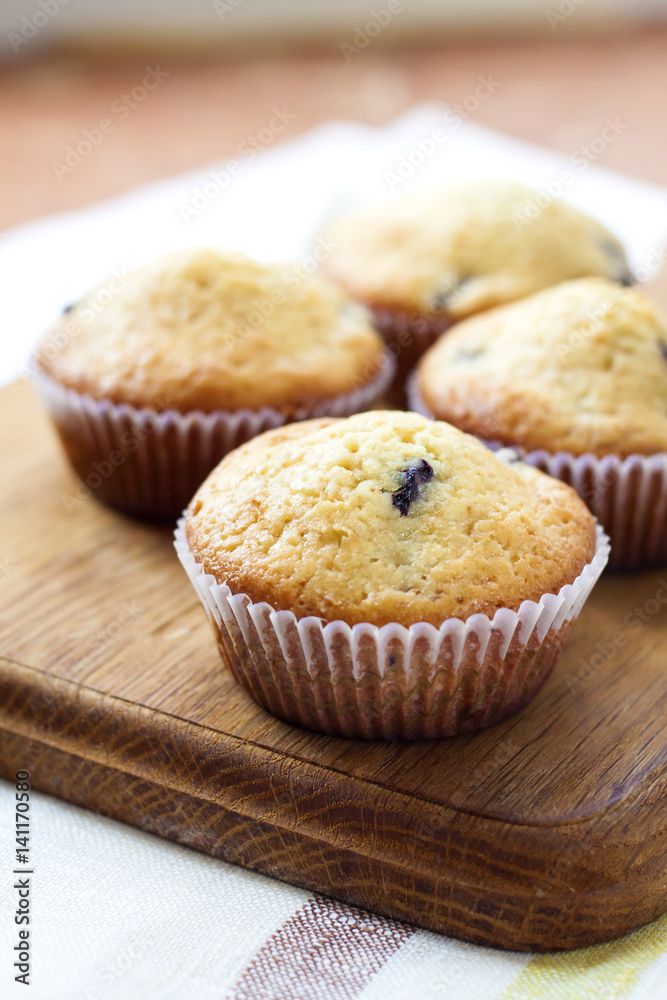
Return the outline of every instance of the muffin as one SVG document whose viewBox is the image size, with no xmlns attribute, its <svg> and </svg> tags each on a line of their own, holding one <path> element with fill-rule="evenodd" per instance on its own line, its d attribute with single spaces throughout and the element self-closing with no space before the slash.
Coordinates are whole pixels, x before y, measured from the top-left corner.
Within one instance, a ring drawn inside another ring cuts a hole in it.
<svg viewBox="0 0 667 1000">
<path fill-rule="evenodd" d="M 566 203 L 552 199 L 508 180 L 476 179 L 401 197 L 393 202 L 356 211 L 334 223 L 327 235 L 335 249 L 325 263 L 326 270 L 357 300 L 369 305 L 405 376 L 437 335 L 459 320 L 492 307 L 513 301 L 563 281 L 586 276 L 603 276 L 629 285 L 632 280 L 622 245 L 606 228 Z"/>
<path fill-rule="evenodd" d="M 226 456 L 196 493 L 177 532 L 178 552 L 211 618 L 222 657 L 240 684 L 263 706 L 283 719 L 326 733 L 368 738 L 407 739 L 438 737 L 487 726 L 515 712 L 533 696 L 548 675 L 579 610 L 606 561 L 605 540 L 585 506 L 570 488 L 522 463 L 503 461 L 478 441 L 448 425 L 405 412 L 376 411 L 339 420 L 319 419 L 265 433 Z"/>
<path fill-rule="evenodd" d="M 667 563 L 667 319 L 643 293 L 600 278 L 587 278 L 562 284 L 518 302 L 467 320 L 436 343 L 423 357 L 415 373 L 411 394 L 413 408 L 450 422 L 484 440 L 515 448 L 524 460 L 570 483 L 588 504 L 612 538 L 611 566 L 628 569 Z"/>
<path fill-rule="evenodd" d="M 130 274 L 119 287 L 101 286 L 67 310 L 46 334 L 36 354 L 37 387 L 53 417 L 70 460 L 83 483 L 101 499 L 130 512 L 164 518 L 176 518 L 199 485 L 226 452 L 265 429 L 320 415 L 346 415 L 369 406 L 390 380 L 392 364 L 366 310 L 351 302 L 335 284 L 320 276 L 295 280 L 291 271 L 257 263 L 239 254 L 207 249 L 172 252 Z"/>
</svg>

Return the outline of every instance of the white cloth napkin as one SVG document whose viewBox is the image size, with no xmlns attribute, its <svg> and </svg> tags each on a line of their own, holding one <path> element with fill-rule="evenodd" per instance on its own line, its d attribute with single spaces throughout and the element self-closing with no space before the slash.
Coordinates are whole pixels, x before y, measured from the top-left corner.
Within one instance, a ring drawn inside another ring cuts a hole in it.
<svg viewBox="0 0 667 1000">
<path fill-rule="evenodd" d="M 341 1000 L 561 1000 L 667 997 L 667 921 L 663 920 L 609 945 L 559 956 L 533 957 L 479 948 L 385 920 L 228 865 L 35 793 L 32 797 L 32 985 L 28 988 L 13 981 L 16 893 L 14 887 L 14 788 L 0 781 L 0 997 L 57 1000 Z M 546 197 L 557 192 L 605 222 L 627 245 L 632 265 L 645 279 L 657 271 L 667 239 L 667 191 L 604 171 L 590 161 L 572 161 L 472 125 L 437 105 L 424 105 L 382 129 L 334 122 L 246 161 L 231 181 L 224 162 L 134 192 L 96 206 L 22 226 L 0 240 L 1 383 L 21 374 L 34 341 L 63 307 L 115 271 L 118 276 L 166 249 L 195 244 L 232 247 L 265 259 L 294 259 L 309 269 L 312 244 L 329 219 L 344 207 L 465 176 L 511 176 L 532 184 Z"/>
</svg>

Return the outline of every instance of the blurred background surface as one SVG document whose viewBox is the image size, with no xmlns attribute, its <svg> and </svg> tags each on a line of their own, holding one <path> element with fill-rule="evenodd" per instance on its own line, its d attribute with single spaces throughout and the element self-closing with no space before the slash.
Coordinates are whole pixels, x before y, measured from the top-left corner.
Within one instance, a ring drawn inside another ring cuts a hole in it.
<svg viewBox="0 0 667 1000">
<path fill-rule="evenodd" d="M 290 121 L 274 141 L 295 137 L 323 120 L 344 118 L 379 125 L 421 100 L 432 99 L 465 108 L 482 79 L 494 81 L 493 95 L 465 113 L 469 119 L 568 154 L 597 138 L 610 120 L 617 123 L 618 138 L 596 155 L 596 163 L 657 183 L 667 182 L 667 138 L 663 121 L 667 80 L 667 0 L 336 0 L 103 0 L 2 0 L 0 20 L 0 230 L 44 214 L 85 205 L 143 183 L 188 170 L 234 153 L 268 126 L 275 109 L 283 109 Z M 70 172 L 58 169 L 68 155 L 73 163 L 88 141 L 92 148 Z"/>
</svg>

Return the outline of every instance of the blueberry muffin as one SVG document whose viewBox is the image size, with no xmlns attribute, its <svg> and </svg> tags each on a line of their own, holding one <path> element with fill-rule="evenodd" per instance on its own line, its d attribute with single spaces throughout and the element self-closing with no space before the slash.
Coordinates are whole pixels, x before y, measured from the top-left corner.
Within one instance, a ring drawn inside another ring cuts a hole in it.
<svg viewBox="0 0 667 1000">
<path fill-rule="evenodd" d="M 525 449 L 626 456 L 667 451 L 667 319 L 643 293 L 595 277 L 561 284 L 518 302 L 467 320 L 438 341 L 423 357 L 415 374 L 415 386 L 428 412 L 482 438 Z"/>
<path fill-rule="evenodd" d="M 213 622 L 223 659 L 253 696 L 273 713 L 308 727 L 341 734 L 403 738 L 444 735 L 493 723 L 523 705 L 545 679 L 573 621 L 565 612 L 557 628 L 533 628 L 536 602 L 579 579 L 575 592 L 592 585 L 596 540 L 595 520 L 570 488 L 528 466 L 503 461 L 476 440 L 446 424 L 405 412 L 379 411 L 339 420 L 315 420 L 265 433 L 227 456 L 198 490 L 187 511 L 181 541 L 183 559 L 209 608 L 218 606 Z M 533 625 L 522 629 L 522 616 Z"/>
<path fill-rule="evenodd" d="M 386 205 L 374 206 L 350 214 L 331 226 L 328 235 L 336 248 L 326 262 L 326 269 L 355 299 L 371 307 L 404 372 L 408 372 L 436 336 L 457 321 L 487 309 L 522 298 L 559 282 L 586 276 L 602 276 L 628 285 L 632 280 L 622 245 L 604 226 L 562 201 L 553 199 L 542 205 L 542 195 L 509 180 L 476 179 L 406 196 Z"/>
<path fill-rule="evenodd" d="M 561 284 L 518 302 L 467 320 L 438 341 L 423 357 L 414 375 L 413 406 L 483 439 L 516 448 L 542 469 L 561 476 L 576 487 L 612 535 L 612 565 L 628 567 L 663 563 L 667 557 L 666 485 L 667 437 L 667 317 L 642 293 L 599 278 L 587 278 Z"/>
<path fill-rule="evenodd" d="M 347 414 L 370 404 L 388 378 L 385 348 L 367 313 L 326 278 L 309 277 L 297 282 L 284 267 L 261 265 L 239 254 L 201 249 L 173 252 L 134 272 L 117 292 L 102 285 L 70 308 L 46 334 L 36 356 L 37 383 L 51 411 L 77 473 L 103 499 L 135 512 L 172 517 L 181 511 L 200 482 L 227 450 L 268 427 L 324 413 Z M 112 463 L 113 469 L 107 477 L 95 471 Z"/>
</svg>

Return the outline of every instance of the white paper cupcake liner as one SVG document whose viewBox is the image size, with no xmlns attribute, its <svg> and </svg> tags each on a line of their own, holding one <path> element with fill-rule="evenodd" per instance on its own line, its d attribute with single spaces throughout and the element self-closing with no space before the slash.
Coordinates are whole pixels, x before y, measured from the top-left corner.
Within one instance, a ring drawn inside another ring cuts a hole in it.
<svg viewBox="0 0 667 1000">
<path fill-rule="evenodd" d="M 501 442 L 484 440 L 485 444 L 493 450 L 511 450 L 517 458 L 570 485 L 587 505 L 610 537 L 611 548 L 609 570 L 628 571 L 667 565 L 667 452 L 645 455 L 634 454 L 623 458 L 613 455 L 598 457 L 590 453 L 576 455 L 566 452 L 551 453 L 545 450 L 528 451 L 518 446 L 509 447 Z M 427 417 L 433 417 L 422 400 L 413 377 L 408 386 L 409 407 Z"/>
<path fill-rule="evenodd" d="M 267 603 L 253 603 L 247 595 L 233 592 L 206 573 L 189 550 L 182 518 L 175 533 L 175 549 L 211 621 L 223 660 L 257 702 L 278 717 L 308 728 L 334 735 L 389 740 L 405 740 L 443 737 L 492 725 L 517 711 L 533 697 L 548 676 L 575 620 L 607 562 L 610 547 L 605 533 L 597 525 L 595 555 L 573 582 L 534 601 L 523 601 L 518 611 L 499 609 L 492 618 L 478 613 L 465 620 L 450 618 L 438 628 L 423 622 L 408 627 L 395 623 L 378 626 L 295 616 L 291 611 L 275 609 Z"/>
<path fill-rule="evenodd" d="M 114 506 L 135 514 L 163 519 L 176 519 L 203 480 L 227 453 L 260 433 L 296 421 L 325 416 L 344 417 L 369 408 L 391 383 L 395 368 L 393 360 L 387 355 L 376 378 L 355 391 L 323 402 L 311 408 L 303 407 L 288 415 L 273 408 L 181 413 L 174 410 L 160 412 L 93 398 L 62 386 L 43 372 L 32 374 L 33 385 L 53 420 L 76 473 L 90 493 Z"/>
</svg>

